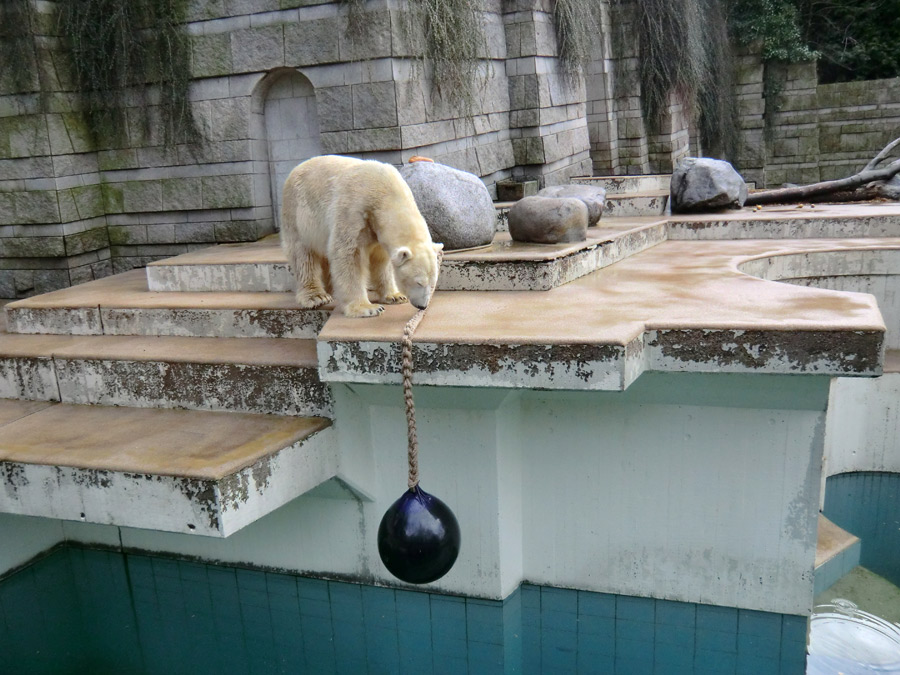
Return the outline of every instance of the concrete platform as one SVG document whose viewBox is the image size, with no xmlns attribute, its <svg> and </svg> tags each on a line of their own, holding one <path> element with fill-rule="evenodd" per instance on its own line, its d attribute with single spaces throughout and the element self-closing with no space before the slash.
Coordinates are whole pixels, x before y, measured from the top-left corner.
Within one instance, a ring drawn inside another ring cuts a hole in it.
<svg viewBox="0 0 900 675">
<path fill-rule="evenodd" d="M 40 402 L 0 400 L 0 476 L 5 486 L 0 492 L 0 512 L 221 537 L 232 533 L 336 475 L 337 459 L 327 419 L 229 413 L 71 405 Z"/>
<path fill-rule="evenodd" d="M 512 242 L 507 233 L 498 233 L 491 247 L 445 254 L 438 284 L 439 290 L 545 290 L 556 287 L 659 243 L 665 239 L 665 222 L 658 218 L 627 218 L 602 221 L 600 226 L 589 229 L 587 241 L 573 244 L 541 245 Z M 150 264 L 146 270 L 149 290 L 160 292 L 291 292 L 295 284 L 277 237 L 273 235 L 251 246 L 224 245 L 201 250 Z"/>
<path fill-rule="evenodd" d="M 749 207 L 720 213 L 687 215 L 675 214 L 668 217 L 667 237 L 671 240 L 778 239 L 900 237 L 900 202 L 803 205 L 802 209 L 795 206 L 774 205 L 764 206 L 759 209 Z"/>
<path fill-rule="evenodd" d="M 145 337 L 36 335 L 0 334 L 0 397 L 73 403 L 147 407 L 169 407 L 202 410 L 225 410 L 286 415 L 331 416 L 331 396 L 327 387 L 318 380 L 314 341 L 307 340 L 262 338 L 231 339 L 221 338 Z"/>
<path fill-rule="evenodd" d="M 894 249 L 900 246 L 900 239 L 822 239 L 787 241 L 668 241 L 561 287 L 545 292 L 499 292 L 437 293 L 414 337 L 415 380 L 422 384 L 528 388 L 622 390 L 645 371 L 760 373 L 802 373 L 826 375 L 880 375 L 886 329 L 874 298 L 869 294 L 837 292 L 768 281 L 742 273 L 738 268 L 750 259 L 813 251 Z M 391 307 L 374 321 L 359 321 L 333 315 L 319 336 L 319 357 L 322 378 L 336 382 L 399 382 L 399 342 L 403 326 L 415 310 L 406 305 Z"/>
</svg>

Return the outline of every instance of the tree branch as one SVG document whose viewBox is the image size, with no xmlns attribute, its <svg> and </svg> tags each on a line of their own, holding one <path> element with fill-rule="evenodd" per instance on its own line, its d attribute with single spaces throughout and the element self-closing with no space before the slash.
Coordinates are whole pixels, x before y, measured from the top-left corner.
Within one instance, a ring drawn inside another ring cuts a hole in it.
<svg viewBox="0 0 900 675">
<path fill-rule="evenodd" d="M 803 186 L 767 190 L 751 193 L 744 204 L 750 206 L 761 204 L 788 203 L 807 200 L 813 197 L 840 191 L 852 190 L 858 187 L 874 181 L 888 181 L 900 172 L 900 158 L 885 166 L 878 169 L 873 168 L 889 154 L 892 149 L 900 144 L 900 137 L 890 143 L 861 171 L 848 177 L 836 180 L 826 181 Z"/>
</svg>

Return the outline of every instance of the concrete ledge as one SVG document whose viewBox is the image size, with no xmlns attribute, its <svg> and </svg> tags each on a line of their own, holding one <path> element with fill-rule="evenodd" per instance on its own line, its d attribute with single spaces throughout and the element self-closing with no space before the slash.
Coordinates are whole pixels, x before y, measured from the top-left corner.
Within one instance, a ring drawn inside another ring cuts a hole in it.
<svg viewBox="0 0 900 675">
<path fill-rule="evenodd" d="M 0 476 L 6 488 L 0 492 L 1 512 L 210 536 L 227 536 L 337 474 L 337 458 L 328 421 L 320 418 L 288 418 L 259 415 L 98 407 L 0 400 Z"/>
<path fill-rule="evenodd" d="M 249 338 L 281 338 L 314 339 L 330 314 L 331 307 L 305 311 L 297 308 L 292 294 L 240 292 L 228 293 L 158 293 L 148 291 L 146 270 L 141 269 L 9 304 L 6 310 L 10 332 L 25 334 L 119 335 Z"/>
<path fill-rule="evenodd" d="M 314 343 L 307 340 L 147 337 L 28 335 L 0 335 L 0 397 L 120 406 L 183 408 L 195 410 L 229 410 L 264 414 L 330 416 L 332 403 L 329 390 L 317 377 Z"/>
<path fill-rule="evenodd" d="M 569 282 L 655 245 L 665 239 L 665 221 L 653 218 L 628 218 L 619 220 L 601 221 L 601 226 L 589 229 L 587 241 L 573 244 L 542 245 L 513 242 L 506 233 L 498 233 L 490 247 L 470 251 L 450 252 L 445 256 L 438 284 L 439 290 L 493 291 L 547 290 Z M 155 292 L 293 292 L 295 282 L 277 240 L 274 236 L 243 248 L 224 246 L 197 251 L 147 265 L 148 288 Z"/>
<path fill-rule="evenodd" d="M 545 292 L 437 293 L 414 337 L 415 381 L 420 384 L 548 389 L 620 390 L 628 387 L 644 371 L 723 373 L 800 373 L 836 376 L 873 376 L 881 374 L 886 330 L 874 297 L 867 294 L 838 292 L 762 280 L 742 273 L 738 268 L 753 258 L 843 249 L 849 254 L 875 248 L 894 249 L 900 240 L 806 240 L 773 243 L 768 241 L 666 242 L 565 285 Z M 399 382 L 399 339 L 413 309 L 396 305 L 371 322 L 332 316 L 320 333 L 318 351 L 321 380 L 335 382 Z"/>
</svg>

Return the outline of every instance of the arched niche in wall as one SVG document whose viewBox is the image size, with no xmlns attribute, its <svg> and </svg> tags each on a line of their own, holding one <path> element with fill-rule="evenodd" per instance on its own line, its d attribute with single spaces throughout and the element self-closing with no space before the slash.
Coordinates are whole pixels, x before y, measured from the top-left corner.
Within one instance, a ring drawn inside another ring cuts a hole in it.
<svg viewBox="0 0 900 675">
<path fill-rule="evenodd" d="M 304 75 L 293 69 L 280 69 L 267 76 L 263 105 L 264 123 L 269 175 L 275 221 L 280 230 L 281 217 L 280 210 L 283 184 L 291 170 L 298 164 L 305 160 L 322 153 L 315 93 L 313 85 Z"/>
</svg>

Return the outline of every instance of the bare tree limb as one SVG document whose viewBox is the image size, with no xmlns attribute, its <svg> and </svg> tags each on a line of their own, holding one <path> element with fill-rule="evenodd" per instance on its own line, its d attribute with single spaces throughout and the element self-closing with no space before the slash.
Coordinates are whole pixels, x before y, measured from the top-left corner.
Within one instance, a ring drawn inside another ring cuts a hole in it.
<svg viewBox="0 0 900 675">
<path fill-rule="evenodd" d="M 759 204 L 788 203 L 808 200 L 814 197 L 841 191 L 851 190 L 874 181 L 888 181 L 900 172 L 900 158 L 881 168 L 874 168 L 880 162 L 900 143 L 900 137 L 890 143 L 861 171 L 851 176 L 841 179 L 821 182 L 803 186 L 760 191 L 751 193 L 744 204 L 750 206 Z"/>
<path fill-rule="evenodd" d="M 900 138 L 897 138 L 890 143 L 883 149 L 864 167 L 863 171 L 870 170 L 876 168 L 879 163 L 900 143 Z"/>
</svg>

